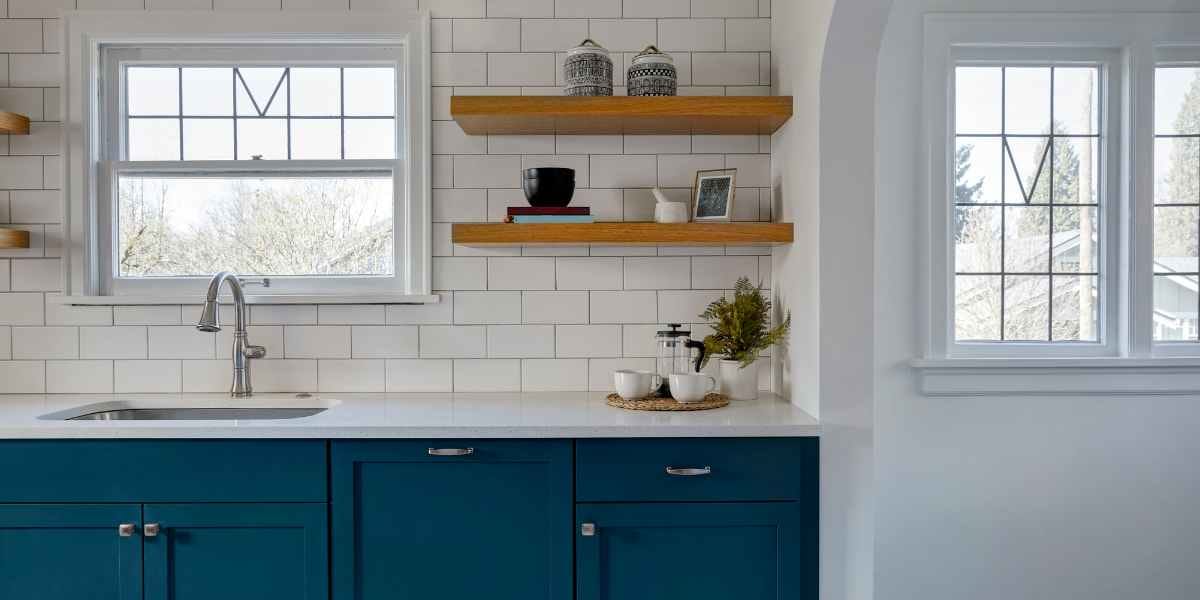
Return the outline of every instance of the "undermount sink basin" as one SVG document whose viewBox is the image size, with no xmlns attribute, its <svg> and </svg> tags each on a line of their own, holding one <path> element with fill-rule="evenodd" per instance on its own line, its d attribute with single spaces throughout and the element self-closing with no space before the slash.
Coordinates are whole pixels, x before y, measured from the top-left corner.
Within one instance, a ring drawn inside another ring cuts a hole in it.
<svg viewBox="0 0 1200 600">
<path fill-rule="evenodd" d="M 121 420 L 264 420 L 291 419 L 310 416 L 324 412 L 327 408 L 319 407 L 291 408 L 173 408 L 132 408 L 98 411 L 67 418 L 66 420 L 114 421 Z"/>
<path fill-rule="evenodd" d="M 40 416 L 40 420 L 75 421 L 236 421 L 259 420 L 288 420 L 318 415 L 339 403 L 335 400 L 322 400 L 305 394 L 294 396 L 266 396 L 241 399 L 206 397 L 134 398 L 81 405 Z"/>
</svg>

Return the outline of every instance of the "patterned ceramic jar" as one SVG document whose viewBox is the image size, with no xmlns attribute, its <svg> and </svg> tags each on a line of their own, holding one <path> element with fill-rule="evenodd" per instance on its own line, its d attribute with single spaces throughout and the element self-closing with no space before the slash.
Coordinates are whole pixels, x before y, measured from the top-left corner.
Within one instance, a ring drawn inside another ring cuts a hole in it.
<svg viewBox="0 0 1200 600">
<path fill-rule="evenodd" d="M 627 95 L 632 96 L 675 96 L 677 92 L 677 72 L 671 56 L 659 50 L 651 44 L 634 58 L 627 74 Z"/>
<path fill-rule="evenodd" d="M 563 65 L 565 83 L 565 96 L 613 96 L 613 64 L 608 51 L 590 39 L 586 39 L 578 46 L 569 50 Z"/>
</svg>

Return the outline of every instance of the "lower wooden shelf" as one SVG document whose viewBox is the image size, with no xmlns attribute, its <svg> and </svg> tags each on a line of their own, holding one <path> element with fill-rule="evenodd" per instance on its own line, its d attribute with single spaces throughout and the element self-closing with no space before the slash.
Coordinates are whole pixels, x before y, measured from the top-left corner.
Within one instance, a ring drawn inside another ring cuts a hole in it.
<svg viewBox="0 0 1200 600">
<path fill-rule="evenodd" d="M 0 228 L 0 249 L 26 249 L 30 247 L 30 235 L 29 231 L 16 229 Z"/>
<path fill-rule="evenodd" d="M 476 246 L 565 245 L 638 246 L 734 246 L 790 244 L 793 240 L 793 223 L 705 223 L 663 224 L 651 222 L 603 222 L 605 223 L 569 224 L 455 223 L 452 228 L 452 243 L 461 245 Z"/>
<path fill-rule="evenodd" d="M 0 111 L 0 134 L 27 135 L 30 131 L 30 122 L 29 118 L 23 115 L 4 111 Z"/>
</svg>

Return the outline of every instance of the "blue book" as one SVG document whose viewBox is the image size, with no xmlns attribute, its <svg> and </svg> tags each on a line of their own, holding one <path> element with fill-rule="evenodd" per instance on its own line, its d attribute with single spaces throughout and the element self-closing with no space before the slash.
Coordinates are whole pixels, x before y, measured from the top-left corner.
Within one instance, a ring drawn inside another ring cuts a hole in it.
<svg viewBox="0 0 1200 600">
<path fill-rule="evenodd" d="M 532 223 L 593 223 L 595 218 L 591 215 L 516 215 L 512 217 L 514 223 L 523 223 L 527 224 Z"/>
</svg>

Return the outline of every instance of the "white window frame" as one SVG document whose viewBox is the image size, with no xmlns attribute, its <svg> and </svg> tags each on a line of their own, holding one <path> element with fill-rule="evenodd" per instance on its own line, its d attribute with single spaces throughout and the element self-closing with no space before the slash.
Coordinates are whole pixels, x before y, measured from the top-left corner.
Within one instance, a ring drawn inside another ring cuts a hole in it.
<svg viewBox="0 0 1200 600">
<path fill-rule="evenodd" d="M 395 277 L 331 278 L 272 278 L 272 288 L 247 288 L 247 302 L 262 304 L 317 303 L 430 303 L 439 298 L 431 293 L 431 193 L 429 16 L 423 12 L 384 12 L 366 13 L 194 12 L 68 12 L 64 20 L 64 111 L 69 125 L 65 128 L 64 293 L 58 301 L 69 304 L 193 304 L 208 281 L 198 278 L 146 282 L 114 281 L 109 256 L 114 233 L 109 215 L 117 171 L 167 173 L 182 171 L 266 173 L 361 170 L 394 174 Z M 129 48 L 141 48 L 165 61 L 174 53 L 184 56 L 197 45 L 214 47 L 261 46 L 264 60 L 278 62 L 281 56 L 294 52 L 287 62 L 315 62 L 367 56 L 367 60 L 387 56 L 397 67 L 396 160 L 348 161 L 239 161 L 130 163 L 119 159 L 123 97 L 113 98 L 113 79 L 124 75 L 117 58 Z M 112 60 L 106 60 L 109 48 L 119 50 Z"/>
<path fill-rule="evenodd" d="M 1156 63 L 1185 56 L 1200 63 L 1200 13 L 1060 14 L 926 14 L 923 83 L 925 133 L 922 186 L 927 260 L 921 273 L 923 343 L 920 357 L 911 362 L 918 370 L 921 389 L 930 396 L 1027 393 L 1056 394 L 1165 393 L 1200 393 L 1200 343 L 1157 343 L 1153 341 L 1153 224 L 1154 80 Z M 1102 341 L 1096 344 L 1058 342 L 967 344 L 955 341 L 953 327 L 953 235 L 951 230 L 949 153 L 953 152 L 953 69 L 960 56 L 978 56 L 979 50 L 1002 61 L 1009 52 L 1014 59 L 1036 60 L 1037 55 L 1068 58 L 1110 53 L 1109 82 L 1121 81 L 1102 92 L 1107 116 L 1101 115 L 1108 153 L 1102 185 L 1107 187 L 1105 214 L 1102 295 L 1107 303 L 1101 315 Z"/>
</svg>

